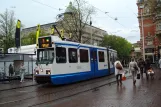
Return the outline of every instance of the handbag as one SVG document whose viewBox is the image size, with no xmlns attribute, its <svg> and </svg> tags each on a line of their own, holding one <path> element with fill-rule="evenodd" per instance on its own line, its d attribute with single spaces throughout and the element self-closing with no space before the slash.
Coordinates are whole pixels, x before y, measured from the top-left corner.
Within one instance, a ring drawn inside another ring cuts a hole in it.
<svg viewBox="0 0 161 107">
<path fill-rule="evenodd" d="M 137 72 L 138 70 L 138 68 L 136 64 L 135 64 L 134 68 Z"/>
<path fill-rule="evenodd" d="M 140 79 L 140 73 L 137 74 L 137 79 Z"/>
<path fill-rule="evenodd" d="M 125 75 L 122 76 L 122 81 L 125 81 L 126 79 Z"/>
</svg>

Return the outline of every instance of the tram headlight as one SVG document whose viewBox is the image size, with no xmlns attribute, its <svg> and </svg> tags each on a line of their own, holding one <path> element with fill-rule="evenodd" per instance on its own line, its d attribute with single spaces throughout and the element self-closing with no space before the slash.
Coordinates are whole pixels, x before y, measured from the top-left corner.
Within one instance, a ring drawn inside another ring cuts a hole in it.
<svg viewBox="0 0 161 107">
<path fill-rule="evenodd" d="M 51 71 L 50 70 L 46 70 L 46 74 L 50 75 L 51 73 Z"/>
<path fill-rule="evenodd" d="M 41 71 L 42 72 L 43 72 L 42 68 Z"/>
</svg>

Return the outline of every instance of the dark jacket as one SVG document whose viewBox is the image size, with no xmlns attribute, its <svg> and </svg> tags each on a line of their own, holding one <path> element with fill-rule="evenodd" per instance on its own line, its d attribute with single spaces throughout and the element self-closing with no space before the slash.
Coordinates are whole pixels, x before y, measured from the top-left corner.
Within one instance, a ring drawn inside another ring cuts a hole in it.
<svg viewBox="0 0 161 107">
<path fill-rule="evenodd" d="M 12 74 L 13 74 L 13 66 L 10 65 L 9 68 L 9 73 Z"/>
<path fill-rule="evenodd" d="M 143 60 L 139 60 L 138 65 L 140 68 L 144 68 L 145 66 L 145 61 Z"/>
<path fill-rule="evenodd" d="M 151 65 L 150 61 L 151 60 L 147 59 L 145 61 L 145 69 L 150 69 Z"/>
</svg>

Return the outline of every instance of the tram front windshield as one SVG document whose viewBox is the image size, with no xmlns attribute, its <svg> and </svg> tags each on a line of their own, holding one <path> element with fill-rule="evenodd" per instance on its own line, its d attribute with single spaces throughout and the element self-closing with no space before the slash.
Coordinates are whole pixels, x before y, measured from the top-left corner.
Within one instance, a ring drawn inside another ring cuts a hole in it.
<svg viewBox="0 0 161 107">
<path fill-rule="evenodd" d="M 54 60 L 54 48 L 49 48 L 45 49 L 38 49 L 37 52 L 37 63 L 40 64 L 52 64 Z"/>
</svg>

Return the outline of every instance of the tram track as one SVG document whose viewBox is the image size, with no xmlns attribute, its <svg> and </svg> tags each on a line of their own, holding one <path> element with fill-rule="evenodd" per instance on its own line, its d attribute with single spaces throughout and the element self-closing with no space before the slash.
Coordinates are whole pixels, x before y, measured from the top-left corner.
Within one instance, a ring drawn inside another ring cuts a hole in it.
<svg viewBox="0 0 161 107">
<path fill-rule="evenodd" d="M 33 85 L 28 85 L 24 86 L 16 87 L 4 89 L 1 89 L 0 92 L 12 90 L 19 89 L 27 87 L 39 86 L 41 84 L 31 84 Z"/>
<path fill-rule="evenodd" d="M 84 89 L 85 88 L 81 88 L 85 90 L 71 93 L 65 96 L 51 100 L 37 104 L 29 106 L 30 107 L 46 107 L 46 105 L 44 104 L 53 103 L 55 102 L 53 101 L 64 100 L 62 99 L 73 97 L 81 94 L 87 92 L 95 90 L 93 91 L 95 91 L 99 90 L 97 89 L 105 86 L 110 85 L 114 83 L 116 83 L 116 81 L 114 77 L 113 80 L 109 82 L 106 83 L 106 82 L 102 84 L 98 85 L 97 83 L 95 86 L 89 88 Z M 131 77 L 130 76 L 128 77 L 127 78 L 127 79 Z"/>
<path fill-rule="evenodd" d="M 107 76 L 93 79 L 79 82 L 71 84 L 65 85 L 55 86 L 47 84 L 41 85 L 36 85 L 31 87 L 34 87 L 34 90 L 28 91 L 26 92 L 31 93 L 35 92 L 40 91 L 40 92 L 46 90 L 48 91 L 49 90 L 50 92 L 51 88 L 51 87 L 55 89 L 55 87 L 58 91 L 55 92 L 59 92 L 60 90 L 64 91 L 62 90 L 66 90 L 66 88 L 73 88 L 86 85 L 91 84 L 97 82 L 104 81 L 104 80 L 113 78 L 113 76 L 111 75 L 109 76 Z M 16 95 L 14 93 L 13 95 L 9 93 L 12 93 L 12 91 L 18 92 L 21 91 L 27 91 L 23 88 L 28 88 L 28 90 L 31 86 L 27 87 L 23 87 L 15 89 L 9 90 L 5 90 L 7 91 L 2 93 L 8 93 L 4 95 L 6 96 L 4 96 L 0 94 L 0 98 L 11 97 Z M 16 97 L 21 95 L 22 94 L 17 94 Z M 46 86 L 47 88 L 49 85 L 49 89 L 47 90 Z M 41 88 L 37 90 L 38 87 Z M 21 90 L 22 89 L 24 90 Z"/>
<path fill-rule="evenodd" d="M 93 87 L 92 88 L 81 91 L 80 91 L 76 93 L 70 94 L 66 96 L 55 99 L 51 100 L 41 103 L 29 106 L 30 107 L 34 107 L 47 106 L 45 104 L 49 103 L 53 103 L 55 101 L 64 100 L 62 99 L 73 97 L 81 94 L 87 92 L 94 90 L 95 90 L 102 87 L 116 82 L 117 81 L 112 81 L 114 82 L 107 83 L 99 86 Z"/>
<path fill-rule="evenodd" d="M 85 81 L 69 85 L 64 85 L 66 86 L 60 87 L 58 85 L 57 91 L 53 91 L 52 89 L 52 92 L 48 92 L 41 94 L 40 92 L 40 95 L 36 95 L 35 93 L 35 95 L 31 92 L 35 92 L 36 94 L 36 90 L 28 93 L 27 94 L 31 93 L 32 94 L 34 95 L 32 96 L 31 96 L 24 98 L 19 99 L 6 102 L 1 102 L 0 105 L 1 106 L 6 104 L 20 102 L 26 100 L 37 98 L 38 98 L 54 94 L 62 93 L 68 91 L 77 89 L 81 87 L 81 88 L 86 86 L 89 85 L 93 85 L 91 84 L 96 83 L 106 80 L 108 80 L 114 77 L 111 77 L 107 79 L 107 77 L 103 77 L 103 79 L 101 78 L 96 79 L 92 80 Z M 38 90 L 40 91 L 45 90 L 44 87 L 42 90 Z M 8 99 L 7 97 L 12 97 L 10 96 L 5 97 Z M 11 96 L 14 97 L 19 97 L 17 96 Z M 18 95 L 21 96 L 21 95 L 22 94 Z M 55 87 L 54 88 L 55 90 Z"/>
</svg>

